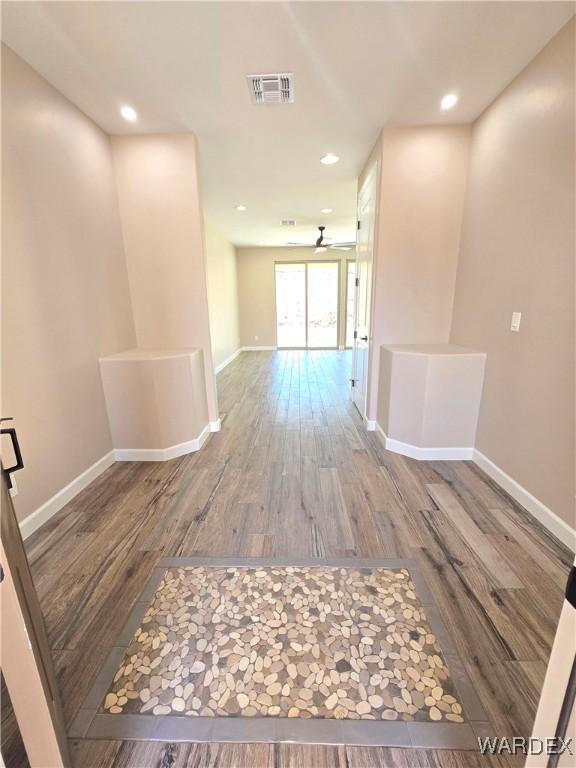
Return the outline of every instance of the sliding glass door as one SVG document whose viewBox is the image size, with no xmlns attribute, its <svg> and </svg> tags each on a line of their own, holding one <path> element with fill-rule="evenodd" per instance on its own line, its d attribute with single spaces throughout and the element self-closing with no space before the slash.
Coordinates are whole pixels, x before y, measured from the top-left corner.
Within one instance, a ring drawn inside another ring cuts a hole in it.
<svg viewBox="0 0 576 768">
<path fill-rule="evenodd" d="M 338 344 L 338 290 L 339 262 L 311 262 L 307 265 L 307 347 L 312 348 L 336 348 Z"/>
<path fill-rule="evenodd" d="M 275 264 L 277 327 L 277 347 L 282 348 L 338 348 L 339 268 L 339 262 L 307 262 L 305 263 L 279 263 Z"/>
<path fill-rule="evenodd" d="M 306 346 L 306 265 L 302 263 L 284 263 L 275 265 L 276 283 L 277 342 L 277 346 L 287 348 Z"/>
</svg>

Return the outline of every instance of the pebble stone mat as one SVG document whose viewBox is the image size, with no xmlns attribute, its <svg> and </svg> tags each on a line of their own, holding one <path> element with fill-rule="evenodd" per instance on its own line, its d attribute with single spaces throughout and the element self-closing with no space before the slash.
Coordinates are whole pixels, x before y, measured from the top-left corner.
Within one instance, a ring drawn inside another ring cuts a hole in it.
<svg viewBox="0 0 576 768">
<path fill-rule="evenodd" d="M 165 739 L 195 741 L 289 741 L 459 748 L 476 748 L 475 732 L 486 732 L 485 715 L 434 607 L 430 593 L 413 563 L 405 560 L 277 561 L 201 558 L 168 558 L 160 562 L 74 724 L 70 736 L 93 738 Z"/>
</svg>

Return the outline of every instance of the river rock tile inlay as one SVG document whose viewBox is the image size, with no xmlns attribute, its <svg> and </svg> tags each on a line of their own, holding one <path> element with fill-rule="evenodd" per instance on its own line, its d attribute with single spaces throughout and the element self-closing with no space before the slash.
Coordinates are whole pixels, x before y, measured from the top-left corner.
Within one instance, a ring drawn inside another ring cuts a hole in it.
<svg viewBox="0 0 576 768">
<path fill-rule="evenodd" d="M 429 625 L 408 570 L 402 568 L 280 567 L 182 567 L 168 567 L 101 705 L 100 712 L 111 714 L 140 714 L 212 717 L 216 716 L 322 718 L 357 720 L 464 722 L 462 708 L 434 634 Z"/>
</svg>

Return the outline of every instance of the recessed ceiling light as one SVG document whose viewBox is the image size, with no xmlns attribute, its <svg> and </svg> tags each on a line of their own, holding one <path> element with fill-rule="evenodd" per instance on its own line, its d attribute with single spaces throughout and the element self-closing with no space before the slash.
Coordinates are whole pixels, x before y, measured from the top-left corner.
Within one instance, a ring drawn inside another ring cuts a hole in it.
<svg viewBox="0 0 576 768">
<path fill-rule="evenodd" d="M 122 117 L 126 120 L 130 122 L 135 122 L 138 117 L 136 110 L 132 106 L 125 105 L 120 110 Z"/>
<path fill-rule="evenodd" d="M 452 108 L 457 104 L 459 99 L 457 95 L 453 93 L 449 93 L 442 98 L 441 102 L 441 106 L 442 110 L 448 110 Z"/>
<path fill-rule="evenodd" d="M 333 212 L 333 209 L 331 208 L 324 208 L 320 211 L 324 214 L 328 214 Z"/>
<path fill-rule="evenodd" d="M 235 206 L 236 210 L 242 212 L 247 210 L 246 206 L 242 204 L 240 204 Z"/>
<path fill-rule="evenodd" d="M 330 153 L 328 153 L 321 158 L 320 161 L 322 164 L 329 165 L 337 163 L 339 161 L 339 157 L 337 155 Z"/>
</svg>

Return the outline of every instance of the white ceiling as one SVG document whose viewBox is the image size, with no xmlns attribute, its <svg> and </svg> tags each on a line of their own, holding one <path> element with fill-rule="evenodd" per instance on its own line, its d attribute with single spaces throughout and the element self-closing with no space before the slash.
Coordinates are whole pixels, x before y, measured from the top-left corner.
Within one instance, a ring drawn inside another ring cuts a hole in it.
<svg viewBox="0 0 576 768">
<path fill-rule="evenodd" d="M 311 242 L 321 222 L 335 240 L 354 238 L 356 178 L 382 126 L 471 122 L 570 18 L 575 6 L 568 2 L 347 2 L 3 2 L 3 40 L 109 133 L 194 131 L 199 139 L 204 205 L 207 218 L 225 236 L 237 245 L 283 245 L 288 240 Z M 295 104 L 253 106 L 245 81 L 247 73 L 294 72 Z M 459 106 L 447 114 L 439 110 L 439 99 L 450 90 L 461 95 Z M 138 124 L 128 124 L 119 115 L 119 106 L 128 103 L 140 114 Z M 318 160 L 326 151 L 340 154 L 340 163 L 326 168 Z M 280 228 L 280 219 L 296 218 L 297 229 Z M 238 202 L 248 206 L 243 214 L 234 209 Z M 335 209 L 329 216 L 319 213 L 324 206 Z"/>
</svg>

